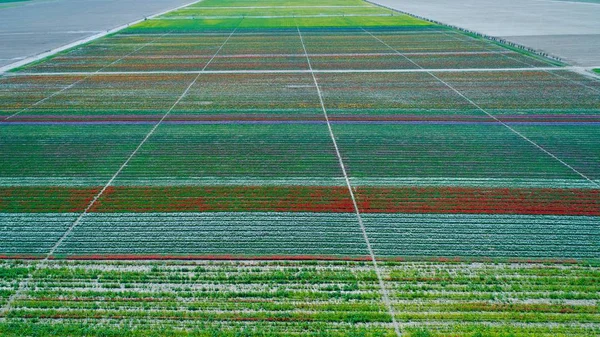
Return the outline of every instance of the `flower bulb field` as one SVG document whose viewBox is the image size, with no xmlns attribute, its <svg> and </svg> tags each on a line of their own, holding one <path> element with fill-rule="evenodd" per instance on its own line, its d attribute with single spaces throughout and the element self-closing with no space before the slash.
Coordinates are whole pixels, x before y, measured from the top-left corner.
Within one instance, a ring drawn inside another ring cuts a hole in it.
<svg viewBox="0 0 600 337">
<path fill-rule="evenodd" d="M 600 336 L 600 79 L 591 72 L 522 49 L 357 0 L 204 0 L 0 74 L 0 336 L 216 336 L 551 337 Z"/>
</svg>

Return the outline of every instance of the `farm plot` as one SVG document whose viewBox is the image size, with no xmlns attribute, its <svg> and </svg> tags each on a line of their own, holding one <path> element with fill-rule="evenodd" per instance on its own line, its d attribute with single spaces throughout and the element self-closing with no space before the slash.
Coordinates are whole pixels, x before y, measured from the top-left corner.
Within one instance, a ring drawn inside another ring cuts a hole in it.
<svg viewBox="0 0 600 337">
<path fill-rule="evenodd" d="M 594 259 L 600 254 L 600 248 L 597 243 L 600 230 L 597 225 L 600 216 L 501 215 L 485 214 L 470 215 L 464 214 L 406 214 L 398 213 L 366 214 L 362 216 L 376 255 L 382 258 L 401 255 L 418 258 L 434 256 L 447 257 L 464 257 L 479 258 L 483 256 L 502 259 L 519 257 L 523 259 L 538 259 L 551 258 L 560 260 L 577 259 L 583 260 Z M 597 203 L 593 209 L 599 209 Z"/>
<path fill-rule="evenodd" d="M 0 266 L 0 306 L 5 306 L 10 297 L 14 295 L 16 291 L 14 286 L 18 286 L 18 283 L 25 279 L 32 270 L 33 269 L 31 264 L 27 265 L 16 261 L 9 263 L 4 262 Z"/>
<path fill-rule="evenodd" d="M 600 181 L 600 165 L 597 164 L 600 157 L 600 126 L 592 122 L 585 123 L 585 121 L 580 123 L 575 123 L 562 125 L 558 123 L 551 125 L 540 126 L 523 124 L 514 126 L 515 130 L 521 133 L 544 148 L 570 163 L 570 165 L 586 176 L 595 181 Z"/>
<path fill-rule="evenodd" d="M 527 143 L 501 125 L 444 124 L 336 124 L 332 127 L 338 138 L 344 161 L 348 163 L 348 174 L 356 179 L 369 178 L 376 184 L 377 178 L 382 178 L 383 184 L 387 178 L 430 178 L 439 179 L 448 178 L 448 182 L 457 181 L 464 181 L 467 186 L 470 179 L 502 180 L 508 182 L 513 178 L 516 183 L 505 187 L 518 187 L 520 182 L 545 180 L 549 184 L 545 187 L 552 187 L 552 179 L 566 185 L 571 179 L 573 186 L 580 186 L 584 184 L 580 177 L 571 170 Z"/>
<path fill-rule="evenodd" d="M 6 112 L 14 114 L 5 122 L 130 122 L 156 122 L 173 106 L 172 112 L 166 118 L 171 121 L 247 121 L 288 120 L 325 121 L 320 110 L 317 94 L 309 74 L 202 74 L 184 97 L 173 107 L 179 96 L 194 79 L 195 74 L 121 74 L 117 75 L 97 74 L 89 77 L 69 78 L 70 84 L 63 90 L 42 98 L 29 91 L 19 91 L 14 93 L 13 102 L 7 101 Z M 30 81 L 45 80 L 47 75 L 25 76 Z M 32 105 L 24 106 L 21 102 L 34 101 Z M 6 91 L 10 88 L 11 84 L 5 84 Z"/>
<path fill-rule="evenodd" d="M 558 64 L 549 60 L 540 58 L 530 54 L 515 52 L 468 34 L 458 34 L 454 32 L 441 31 L 437 34 L 421 39 L 425 42 L 407 41 L 405 36 L 391 32 L 380 32 L 375 30 L 366 32 L 391 49 L 403 54 L 407 52 L 437 50 L 451 54 L 406 55 L 416 63 L 425 68 L 441 69 L 462 68 L 497 68 L 530 67 L 545 67 Z M 467 53 L 462 53 L 458 51 L 473 51 L 486 52 L 474 55 Z M 452 51 L 458 52 L 452 55 Z"/>
<path fill-rule="evenodd" d="M 299 182 L 304 185 L 336 185 L 342 175 L 326 127 L 324 123 L 314 124 L 227 124 L 198 124 L 186 125 L 168 124 L 159 129 L 148 142 L 132 160 L 115 181 L 115 185 L 124 184 L 142 186 L 157 184 L 161 185 L 200 184 L 198 183 L 213 184 L 231 183 L 245 185 L 251 185 L 254 180 L 262 181 L 259 185 L 294 185 Z"/>
<path fill-rule="evenodd" d="M 316 16 L 303 16 L 295 17 L 291 16 L 257 17 L 213 17 L 196 19 L 192 17 L 182 18 L 158 18 L 135 25 L 128 30 L 132 33 L 154 33 L 164 31 L 171 31 L 177 33 L 189 33 L 213 31 L 217 30 L 238 28 L 244 30 L 279 29 L 283 28 L 292 29 L 303 28 L 301 29 L 326 28 L 331 29 L 365 27 L 374 27 L 378 28 L 385 27 L 400 27 L 405 30 L 412 30 L 433 26 L 433 24 L 407 15 L 383 16 Z"/>
<path fill-rule="evenodd" d="M 296 25 L 283 29 L 246 29 L 241 26 L 245 19 L 232 27 L 216 30 L 181 33 L 156 31 L 139 33 L 131 28 L 131 32 L 126 31 L 65 52 L 45 62 L 24 67 L 20 70 L 31 73 L 48 72 L 182 71 L 213 70 L 295 70 L 308 68 Z M 313 69 L 407 69 L 424 68 L 431 69 L 552 67 L 557 64 L 532 55 L 524 55 L 477 38 L 462 35 L 444 28 L 402 29 L 395 27 L 381 27 L 368 32 L 360 25 L 339 31 L 328 29 L 302 28 L 307 52 L 313 59 Z M 236 33 L 223 46 L 223 43 L 235 28 Z"/>
<path fill-rule="evenodd" d="M 223 43 L 230 32 L 215 32 L 210 34 L 183 36 L 179 35 L 175 36 L 165 33 L 140 35 L 118 34 L 93 41 L 85 45 L 65 52 L 44 62 L 24 67 L 27 72 L 35 73 L 54 72 L 86 72 L 142 71 L 197 70 L 202 69 Z"/>
<path fill-rule="evenodd" d="M 600 336 L 598 273 L 600 222 L 600 82 L 558 62 L 357 0 L 205 0 L 0 76 L 0 260 L 0 336 L 143 336 L 420 336 L 459 337 Z"/>
<path fill-rule="evenodd" d="M 67 88 L 74 83 L 84 78 L 80 76 L 47 76 L 35 80 L 27 77 L 4 77 L 0 78 L 0 118 L 4 120 L 22 112 L 28 110 L 44 101 L 49 97 Z"/>
<path fill-rule="evenodd" d="M 392 73 L 376 73 L 370 74 L 356 73 L 348 74 L 315 74 L 322 90 L 322 94 L 327 110 L 331 116 L 332 120 L 391 120 L 411 118 L 414 120 L 416 115 L 418 119 L 440 118 L 440 115 L 447 119 L 466 117 L 471 119 L 486 120 L 492 120 L 487 116 L 483 115 L 467 102 L 450 89 L 429 75 L 421 73 L 409 73 L 400 75 Z"/>
<path fill-rule="evenodd" d="M 238 213 L 223 212 L 181 213 L 95 213 L 88 216 L 55 252 L 54 257 L 74 259 L 97 257 L 101 258 L 134 259 L 171 258 L 214 259 L 226 258 L 293 259 L 368 259 L 366 246 L 356 222 L 356 216 L 351 213 L 320 213 L 284 212 L 285 201 L 277 212 L 255 212 L 242 216 Z"/>
<path fill-rule="evenodd" d="M 1 188 L 8 187 L 15 189 L 21 186 L 94 186 L 101 185 L 108 181 L 149 130 L 151 126 L 145 125 L 41 125 L 25 123 L 27 124 L 12 124 L 0 126 L 0 134 L 3 140 L 0 144 L 0 157 L 3 163 L 0 167 L 1 177 Z"/>
<path fill-rule="evenodd" d="M 8 101 L 7 109 L 14 112 L 3 122 L 57 122 L 59 126 L 61 122 L 110 120 L 114 118 L 135 121 L 145 120 L 156 121 L 161 118 L 177 100 L 181 93 L 194 78 L 192 74 L 141 74 L 137 75 L 89 75 L 85 77 L 68 77 L 70 83 L 66 87 L 62 87 L 57 91 L 42 98 L 28 91 L 14 93 L 14 101 L 35 101 L 26 106 Z M 45 82 L 46 75 L 24 77 L 30 82 Z M 4 86 L 10 89 L 10 83 Z"/>
<path fill-rule="evenodd" d="M 184 120 L 215 121 L 247 122 L 251 121 L 269 123 L 274 121 L 325 122 L 314 85 L 309 74 L 201 74 L 195 85 L 191 87 L 187 94 L 175 107 L 168 118 L 169 121 Z M 288 130 L 282 125 L 283 130 Z"/>
<path fill-rule="evenodd" d="M 551 117 L 565 117 L 574 119 L 596 117 L 600 114 L 600 86 L 599 82 L 584 76 L 566 71 L 526 71 L 518 73 L 500 72 L 474 73 L 436 73 L 437 76 L 462 93 L 483 108 L 501 119 L 518 115 L 524 118 Z"/>
<path fill-rule="evenodd" d="M 432 336 L 563 336 L 571 335 L 588 336 L 598 335 L 597 321 L 599 316 L 597 300 L 591 300 L 596 287 L 593 281 L 599 270 L 593 266 L 581 266 L 514 264 L 425 264 L 391 263 L 383 269 L 397 320 L 401 322 L 409 321 L 412 328 L 425 327 Z"/>
<path fill-rule="evenodd" d="M 288 31 L 290 32 L 258 33 L 239 33 L 234 35 L 227 43 L 206 70 L 288 70 L 301 69 L 308 70 L 308 64 L 304 54 L 300 38 L 296 31 Z"/>
<path fill-rule="evenodd" d="M 61 194 L 56 197 L 57 193 L 50 193 L 46 195 L 44 205 L 35 205 L 40 202 L 30 202 L 26 198 L 19 200 L 20 203 L 28 202 L 31 208 L 36 207 L 42 208 L 40 213 L 6 213 L 4 209 L 0 215 L 2 242 L 0 249 L 0 258 L 23 258 L 30 259 L 43 258 L 47 253 L 62 236 L 69 227 L 77 218 L 77 213 L 43 213 L 51 204 L 59 204 L 59 207 L 69 207 L 68 203 L 75 203 L 80 200 L 71 200 L 61 203 L 64 199 Z M 37 189 L 30 192 L 28 196 L 30 200 L 33 195 L 38 195 L 45 191 Z M 83 196 L 91 199 L 93 195 Z M 73 211 L 72 208 L 66 211 Z"/>
<path fill-rule="evenodd" d="M 559 68 L 561 64 L 405 15 L 368 16 L 384 10 L 365 3 L 281 4 L 209 0 L 143 23 L 18 70 L 2 78 L 3 112 L 7 117 L 2 124 L 2 191 L 0 209 L 6 213 L 82 214 L 81 225 L 115 227 L 122 215 L 138 220 L 141 227 L 153 222 L 142 213 L 187 214 L 194 219 L 182 219 L 182 229 L 204 222 L 201 212 L 223 212 L 225 224 L 252 212 L 264 216 L 248 229 L 301 215 L 296 221 L 315 232 L 335 214 L 350 220 L 352 213 L 383 213 L 400 222 L 404 214 L 481 214 L 598 216 L 596 125 L 600 104 L 595 81 Z M 196 248 L 168 246 L 159 254 L 200 254 Z M 215 15 L 225 10 L 243 14 L 245 18 L 225 18 Z M 273 15 L 297 17 L 255 17 L 257 9 L 270 9 Z M 506 248 L 500 255 L 518 257 L 520 253 Z M 76 245 L 78 227 L 65 245 Z M 322 20 L 326 20 L 337 29 L 323 29 Z M 336 17 L 309 17 L 336 13 Z"/>
<path fill-rule="evenodd" d="M 518 72 L 496 71 L 466 72 L 435 72 L 429 73 L 358 73 L 316 74 L 321 87 L 326 105 L 333 118 L 350 115 L 354 116 L 369 115 L 372 119 L 384 114 L 389 117 L 404 118 L 411 115 L 419 115 L 418 120 L 427 120 L 431 118 L 450 120 L 454 118 L 498 122 L 464 98 L 467 98 L 501 121 L 510 122 L 597 122 L 600 114 L 600 100 L 597 89 L 598 84 L 584 76 L 569 74 L 565 71 L 528 71 Z M 460 96 L 455 90 L 465 96 Z"/>
<path fill-rule="evenodd" d="M 220 335 L 300 336 L 313 335 L 336 336 L 395 336 L 390 315 L 381 302 L 377 277 L 367 262 L 191 262 L 165 263 L 107 262 L 72 262 L 50 262 L 32 273 L 32 287 L 20 293 L 0 324 L 0 333 L 6 336 L 19 336 L 33 330 L 42 335 L 65 334 L 72 336 L 96 335 L 117 336 L 162 336 L 166 334 L 191 336 Z M 596 324 L 600 318 L 597 305 L 599 288 L 593 280 L 599 277 L 597 268 L 585 265 L 493 264 L 401 262 L 384 264 L 381 268 L 390 291 L 396 319 L 404 329 L 406 336 L 419 336 L 426 332 L 432 336 L 532 336 L 589 336 L 597 334 Z M 18 277 L 32 268 L 30 262 L 2 266 L 6 273 Z"/>
</svg>

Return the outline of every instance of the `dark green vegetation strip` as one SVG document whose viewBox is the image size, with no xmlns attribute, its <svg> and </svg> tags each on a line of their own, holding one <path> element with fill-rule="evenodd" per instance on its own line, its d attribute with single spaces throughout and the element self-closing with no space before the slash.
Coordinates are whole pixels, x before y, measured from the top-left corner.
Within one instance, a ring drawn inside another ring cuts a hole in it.
<svg viewBox="0 0 600 337">
<path fill-rule="evenodd" d="M 0 144 L 0 157 L 3 163 L 0 167 L 0 172 L 3 184 L 15 185 L 32 183 L 53 186 L 65 184 L 75 185 L 102 186 L 109 180 L 136 147 L 150 129 L 150 125 L 114 125 L 109 127 L 94 125 L 81 126 L 69 125 L 51 125 L 47 126 L 31 125 L 2 125 L 0 129 L 0 136 L 4 140 Z M 42 197 L 39 195 L 29 195 L 30 198 Z"/>
</svg>

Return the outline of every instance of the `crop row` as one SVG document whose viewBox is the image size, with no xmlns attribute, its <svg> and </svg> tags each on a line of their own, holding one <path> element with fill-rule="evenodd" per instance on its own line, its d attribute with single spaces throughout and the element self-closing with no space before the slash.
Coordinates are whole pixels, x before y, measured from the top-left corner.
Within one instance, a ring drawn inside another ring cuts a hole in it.
<svg viewBox="0 0 600 337">
<path fill-rule="evenodd" d="M 150 130 L 151 126 L 147 125 L 116 125 L 106 126 L 90 125 L 83 127 L 68 125 L 57 126 L 53 125 L 40 127 L 35 125 L 2 125 L 0 129 L 0 136 L 2 140 L 0 144 L 0 156 L 2 163 L 0 167 L 0 176 L 7 181 L 32 178 L 54 181 L 50 186 L 61 185 L 60 180 L 70 180 L 76 184 L 92 186 L 103 186 L 118 169 Z"/>
<path fill-rule="evenodd" d="M 91 76 L 84 77 L 78 76 L 55 76 L 7 77 L 0 79 L 0 94 L 4 98 L 0 104 L 0 111 L 7 115 L 11 113 L 20 113 L 12 120 L 25 119 L 32 117 L 39 116 L 50 119 L 59 120 L 66 118 L 81 119 L 88 115 L 102 116 L 107 115 L 147 115 L 162 116 L 176 101 L 193 79 L 194 74 L 153 75 L 131 75 L 123 76 L 113 75 Z"/>
<path fill-rule="evenodd" d="M 179 180 L 193 182 L 218 183 L 220 179 L 242 182 L 246 179 L 281 179 L 280 184 L 295 185 L 297 180 L 302 186 L 328 179 L 328 184 L 338 185 L 342 174 L 325 124 L 307 125 L 235 125 L 224 124 L 220 125 L 162 125 L 137 153 L 115 182 L 141 185 L 164 182 L 173 183 Z M 0 132 L 7 142 L 0 145 L 6 163 L 0 167 L 4 184 L 19 184 L 18 177 L 23 178 L 21 183 L 28 184 L 26 177 L 39 178 L 55 184 L 90 184 L 94 186 L 103 185 L 118 169 L 150 130 L 151 125 L 47 125 L 9 125 L 0 128 Z"/>
<path fill-rule="evenodd" d="M 303 29 L 356 29 L 361 27 L 378 28 L 389 28 L 402 29 L 410 31 L 418 31 L 430 27 L 435 27 L 434 24 L 406 15 L 384 16 L 311 16 L 291 18 L 287 17 L 274 17 L 270 18 L 248 17 L 202 18 L 187 17 L 182 19 L 159 18 L 148 20 L 128 28 L 128 32 L 137 34 L 144 33 L 157 33 L 169 31 L 180 33 L 210 32 L 236 29 L 246 30 L 295 29 L 299 27 Z"/>
<path fill-rule="evenodd" d="M 589 178 L 598 182 L 600 179 L 600 163 L 597 158 L 600 158 L 600 123 L 587 125 L 583 124 L 534 126 L 525 124 L 512 126 L 514 129 L 527 137 L 555 155 L 567 162 L 579 172 Z"/>
<path fill-rule="evenodd" d="M 60 91 L 65 89 L 72 84 L 80 80 L 82 76 L 44 76 L 46 77 L 36 79 L 29 77 L 0 77 L 0 118 L 4 118 L 20 111 L 31 107 L 39 101 L 44 99 Z"/>
<path fill-rule="evenodd" d="M 419 33 L 389 30 L 378 31 L 372 36 L 361 30 L 340 32 L 322 31 L 305 32 L 301 41 L 298 31 L 252 33 L 236 33 L 223 44 L 231 32 L 201 34 L 201 37 L 185 34 L 130 34 L 126 31 L 62 53 L 45 61 L 21 69 L 30 72 L 67 72 L 162 71 L 172 71 L 205 70 L 243 70 L 308 69 L 302 41 L 310 57 L 313 69 L 415 69 L 419 67 L 434 69 L 461 68 L 501 68 L 551 66 L 541 59 L 520 54 L 474 38 L 450 31 L 427 32 Z M 406 54 L 401 57 L 395 51 Z M 212 56 L 216 57 L 208 64 Z"/>
<path fill-rule="evenodd" d="M 260 186 L 223 185 L 203 186 L 196 185 L 180 186 L 156 186 L 109 186 L 89 211 L 105 213 L 118 212 L 198 212 L 209 211 L 232 212 L 236 211 L 247 212 L 273 211 L 292 212 L 352 212 L 354 208 L 346 186 L 309 186 L 303 185 L 289 186 L 266 185 Z M 386 187 L 360 186 L 354 188 L 358 207 L 362 213 L 431 213 L 514 214 L 599 215 L 598 190 L 590 189 L 491 188 L 443 187 Z M 12 186 L 0 188 L 1 211 L 14 213 L 27 212 L 82 212 L 101 188 Z"/>
<path fill-rule="evenodd" d="M 0 82 L 1 110 L 6 114 L 29 108 L 11 120 L 17 121 L 36 117 L 53 118 L 90 119 L 94 116 L 129 117 L 133 115 L 160 115 L 167 111 L 193 80 L 195 74 L 181 74 L 107 75 L 93 75 L 80 82 L 81 76 L 34 76 L 2 78 Z M 316 73 L 326 107 L 332 118 L 355 117 L 359 120 L 374 118 L 436 118 L 451 121 L 461 117 L 491 122 L 495 121 L 439 81 L 427 73 L 336 73 Z M 437 73 L 437 76 L 493 115 L 513 121 L 534 122 L 538 117 L 547 120 L 570 117 L 582 122 L 599 115 L 600 101 L 596 92 L 581 85 L 595 85 L 581 76 L 560 79 L 569 73 L 564 71 L 553 74 L 545 72 L 494 72 L 461 74 L 457 73 Z M 295 119 L 312 118 L 322 114 L 317 93 L 309 74 L 214 74 L 203 74 L 172 112 L 174 118 L 181 115 L 239 118 L 245 115 L 262 116 L 288 116 Z M 75 82 L 74 86 L 37 104 L 33 104 Z"/>
<path fill-rule="evenodd" d="M 153 207 L 151 199 L 147 210 L 152 213 L 87 213 L 54 253 L 60 258 L 110 258 L 121 259 L 164 258 L 168 257 L 221 259 L 229 256 L 248 257 L 258 256 L 268 259 L 291 258 L 307 259 L 351 258 L 364 259 L 368 254 L 356 216 L 351 209 L 344 213 L 339 213 L 342 207 L 333 210 L 337 213 L 291 212 L 280 210 L 276 212 L 200 212 L 160 213 L 161 207 Z M 598 216 L 536 216 L 524 215 L 361 213 L 362 219 L 372 246 L 377 256 L 386 258 L 439 257 L 480 258 L 515 258 L 597 260 L 600 253 L 596 240 L 600 233 L 597 226 Z M 0 216 L 5 226 L 0 231 L 3 236 L 0 256 L 41 255 L 47 253 L 74 221 L 79 213 L 41 213 L 35 214 L 13 213 Z"/>
<path fill-rule="evenodd" d="M 569 179 L 576 182 L 582 178 L 570 169 L 522 139 L 502 125 L 391 125 L 341 125 L 333 125 L 333 131 L 337 138 L 341 154 L 347 167 L 349 176 L 358 178 L 375 177 L 387 178 L 398 177 L 437 177 L 496 179 L 512 179 L 518 187 L 520 179 L 548 179 L 548 183 L 555 179 Z M 594 161 L 589 154 L 582 153 L 583 158 Z M 578 145 L 571 143 L 570 147 L 574 148 Z"/>
<path fill-rule="evenodd" d="M 557 114 L 591 114 L 597 116 L 600 108 L 600 99 L 593 87 L 600 88 L 600 84 L 580 75 L 571 75 L 566 71 L 543 72 L 539 71 L 508 72 L 493 71 L 491 72 L 439 72 L 435 75 L 486 110 L 494 115 L 511 114 L 538 115 Z M 326 106 L 329 111 L 349 114 L 362 113 L 367 110 L 374 114 L 396 114 L 421 112 L 423 115 L 462 113 L 485 115 L 440 81 L 425 73 L 381 74 L 358 74 L 317 74 L 317 79 L 322 89 Z M 589 85 L 592 89 L 584 87 Z"/>
<path fill-rule="evenodd" d="M 600 229 L 593 224 L 598 221 L 599 217 L 574 217 L 506 215 L 432 214 L 363 214 L 362 217 L 374 250 L 378 256 L 464 256 L 556 258 L 597 259 L 600 255 L 600 250 L 596 242 L 600 234 Z"/>
<path fill-rule="evenodd" d="M 342 176 L 333 146 L 325 124 L 235 124 L 162 124 L 117 178 L 115 184 L 138 185 L 151 185 L 168 183 L 217 184 L 226 182 L 247 185 L 258 179 L 280 179 L 278 184 L 293 185 L 319 185 L 326 180 L 333 186 Z M 333 124 L 333 131 L 350 178 L 371 179 L 371 184 L 395 178 L 431 179 L 462 178 L 464 185 L 469 186 L 469 179 L 505 179 L 508 187 L 527 187 L 527 180 L 546 180 L 545 187 L 577 186 L 584 181 L 578 174 L 522 139 L 502 125 L 422 124 Z M 151 125 L 7 125 L 0 128 L 0 133 L 6 141 L 0 145 L 4 159 L 0 170 L 4 185 L 26 183 L 24 179 L 30 177 L 71 184 L 101 185 L 111 177 L 149 131 Z M 532 126 L 516 125 L 515 129 L 569 162 L 571 166 L 592 179 L 598 179 L 599 173 L 596 159 L 599 129 L 596 125 L 547 126 Z M 507 198 L 498 204 L 512 200 Z"/>
<path fill-rule="evenodd" d="M 399 187 L 391 188 L 362 186 L 356 188 L 357 201 L 361 212 L 372 213 L 457 213 L 522 214 L 600 215 L 600 190 L 582 189 L 536 189 L 532 188 L 510 189 L 448 187 L 444 188 L 426 187 L 421 188 L 415 187 Z"/>
<path fill-rule="evenodd" d="M 93 120 L 99 118 L 125 120 L 151 116 L 156 121 L 175 103 L 196 75 L 192 74 L 166 74 L 156 75 L 147 74 L 143 75 L 96 75 L 89 77 L 70 88 L 33 106 L 23 104 L 23 102 L 35 102 L 51 95 L 43 96 L 37 92 L 37 86 L 29 88 L 20 77 L 3 78 L 0 84 L 0 93 L 9 98 L 1 103 L 1 110 L 8 112 L 27 107 L 28 109 L 12 119 L 14 121 L 23 121 L 39 119 L 62 121 Z M 200 77 L 174 109 L 172 115 L 210 116 L 217 119 L 267 115 L 288 116 L 295 119 L 322 117 L 317 93 L 311 80 L 310 74 L 259 74 L 255 75 L 241 74 L 205 74 Z M 47 76 L 27 77 L 28 81 L 44 83 Z M 74 84 L 78 79 L 69 76 L 64 78 L 65 83 Z M 57 92 L 62 88 L 52 83 Z"/>
<path fill-rule="evenodd" d="M 425 185 L 433 178 L 438 178 L 437 186 L 471 186 L 471 179 L 479 185 L 498 186 L 495 180 L 504 181 L 504 187 L 548 187 L 553 188 L 576 187 L 593 187 L 570 169 L 521 139 L 500 125 L 334 124 L 333 129 L 349 176 L 357 180 L 354 185 L 385 185 L 386 181 L 410 178 Z M 136 154 L 114 182 L 118 185 L 150 186 L 176 183 L 198 185 L 228 184 L 233 185 L 339 185 L 343 176 L 325 124 L 257 124 L 161 125 Z M 0 128 L 0 134 L 6 141 L 0 144 L 2 161 L 0 175 L 4 186 L 52 184 L 57 185 L 102 186 L 118 169 L 152 127 L 143 125 L 5 125 Z M 538 127 L 514 126 L 517 130 L 568 161 L 574 168 L 593 179 L 598 179 L 597 150 L 598 126 L 574 126 Z M 578 198 L 576 191 L 532 191 L 521 190 L 478 192 L 464 190 L 466 200 L 477 195 L 503 198 L 489 201 L 491 205 L 530 200 L 521 207 L 535 213 L 536 205 L 551 206 L 560 195 L 561 203 L 584 207 L 593 198 L 593 193 L 579 201 L 567 197 L 569 193 Z M 437 197 L 417 190 L 407 190 L 413 199 L 431 199 Z M 452 194 L 438 198 L 443 204 Z M 397 180 L 396 185 L 411 184 Z M 536 185 L 530 185 L 527 181 L 537 181 Z"/>
<path fill-rule="evenodd" d="M 136 213 L 112 214 L 98 213 L 90 214 L 57 252 L 64 255 L 118 254 L 213 255 L 329 255 L 362 256 L 366 255 L 363 238 L 359 231 L 356 218 L 352 213 L 333 214 L 315 213 L 208 213 L 164 214 L 164 218 Z M 417 214 L 363 214 L 362 217 L 374 250 L 378 256 L 395 257 L 447 257 L 556 258 L 597 259 L 600 253 L 596 242 L 600 232 L 595 224 L 599 217 L 551 217 Z"/>
<path fill-rule="evenodd" d="M 325 336 L 393 336 L 390 314 L 381 301 L 379 283 L 370 264 L 358 262 L 167 262 L 163 263 L 107 262 L 96 261 L 92 264 L 85 262 L 51 262 L 34 271 L 28 288 L 20 293 L 0 325 L 0 332 L 8 336 L 16 335 L 34 326 L 41 335 L 69 331 L 72 336 L 103 333 L 108 336 L 119 335 L 154 335 L 150 330 L 165 326 L 191 336 L 243 334 L 267 336 L 305 336 L 318 334 Z M 472 336 L 478 332 L 487 336 L 496 336 L 509 332 L 514 336 L 588 336 L 597 333 L 600 316 L 597 305 L 597 290 L 592 283 L 599 271 L 593 266 L 575 265 L 416 263 L 381 264 L 386 286 L 391 293 L 395 317 L 406 336 L 417 336 L 418 329 L 426 329 L 435 336 Z M 31 263 L 5 263 L 2 267 L 4 279 L 20 277 L 31 270 Z M 436 317 L 427 322 L 424 317 Z"/>
</svg>

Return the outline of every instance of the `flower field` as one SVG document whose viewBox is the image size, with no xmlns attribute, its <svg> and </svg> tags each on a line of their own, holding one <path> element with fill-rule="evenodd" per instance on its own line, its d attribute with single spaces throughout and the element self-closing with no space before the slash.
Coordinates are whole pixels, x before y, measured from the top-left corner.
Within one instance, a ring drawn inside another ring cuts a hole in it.
<svg viewBox="0 0 600 337">
<path fill-rule="evenodd" d="M 357 0 L 204 0 L 0 75 L 0 336 L 432 336 L 436 337 L 599 336 L 600 190 L 600 80 L 578 68 L 513 47 Z"/>
<path fill-rule="evenodd" d="M 315 335 L 338 336 L 395 336 L 390 315 L 381 302 L 377 277 L 368 262 L 270 262 L 240 261 L 163 263 L 88 261 L 52 262 L 35 269 L 30 262 L 0 264 L 0 285 L 4 290 L 4 298 L 11 294 L 10 284 L 23 279 L 28 272 L 33 274 L 31 282 L 36 288 L 28 288 L 13 304 L 7 320 L 0 322 L 0 333 L 5 336 L 20 336 L 29 334 L 82 336 L 91 335 L 114 336 L 209 336 L 216 334 L 224 336 L 294 336 Z M 425 331 L 434 336 L 532 336 L 596 335 L 600 314 L 597 306 L 599 286 L 593 281 L 599 277 L 597 268 L 579 265 L 544 265 L 511 263 L 489 264 L 422 262 L 389 262 L 381 266 L 394 310 L 407 336 L 417 336 Z"/>
</svg>

